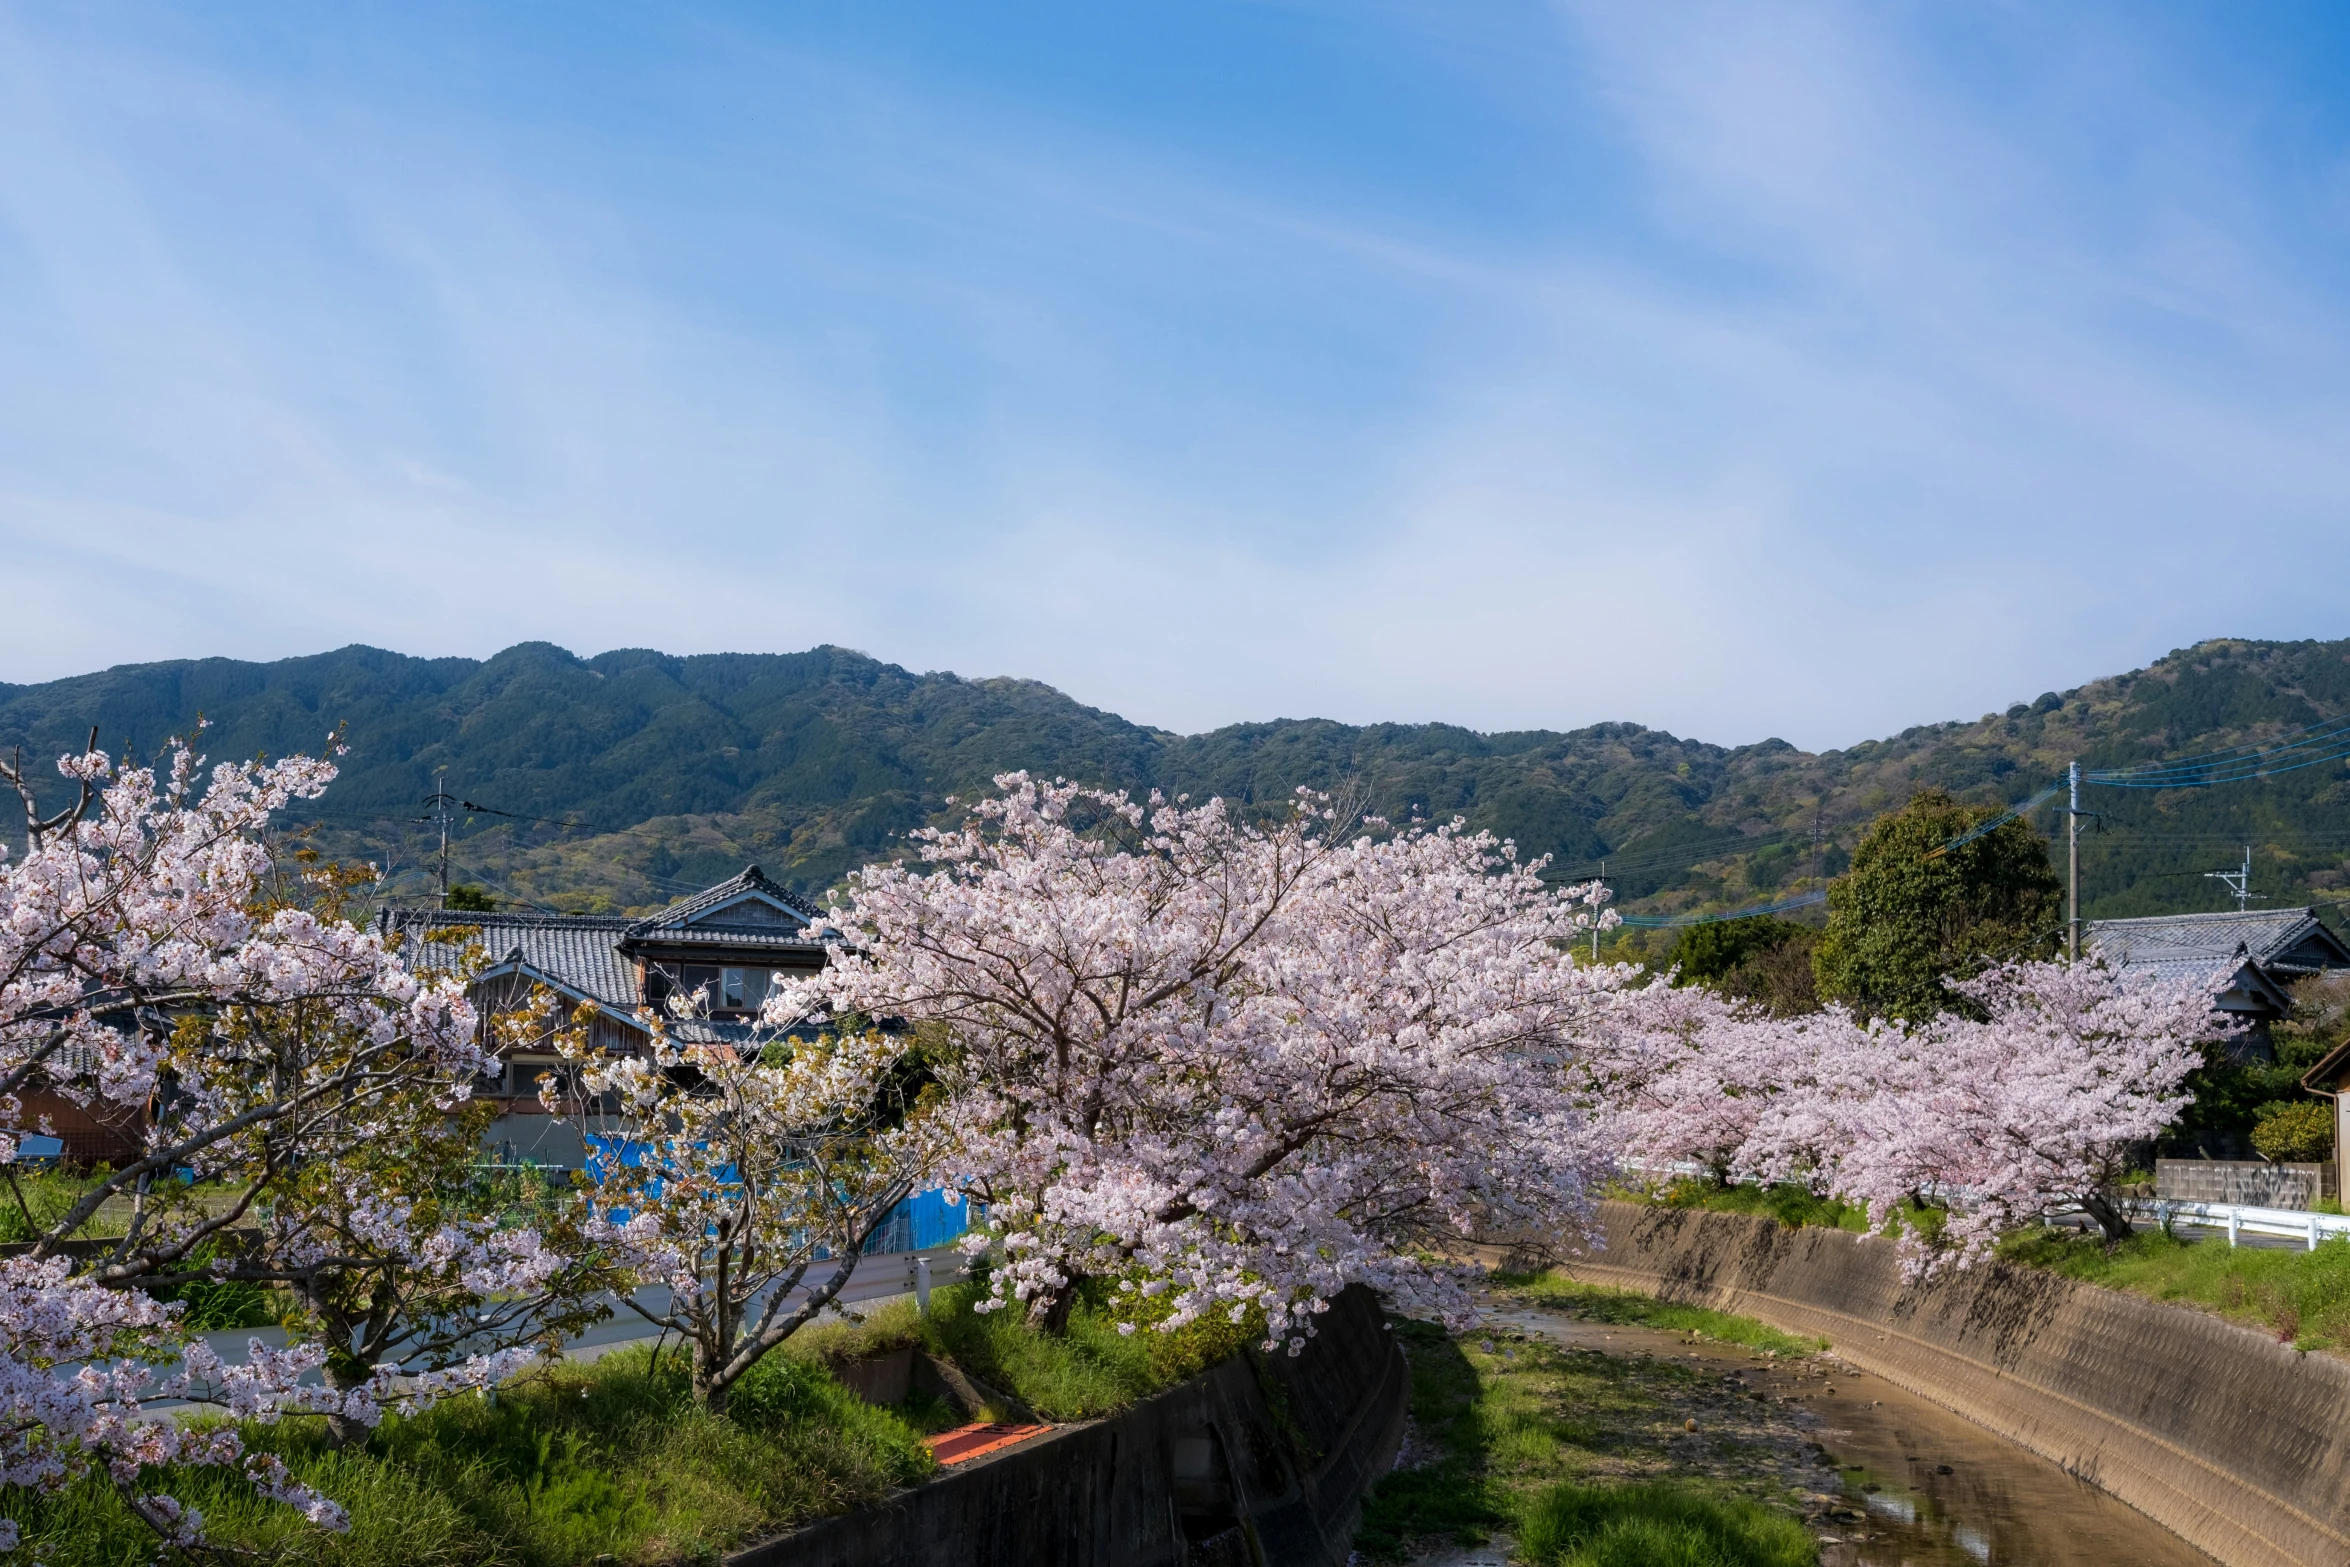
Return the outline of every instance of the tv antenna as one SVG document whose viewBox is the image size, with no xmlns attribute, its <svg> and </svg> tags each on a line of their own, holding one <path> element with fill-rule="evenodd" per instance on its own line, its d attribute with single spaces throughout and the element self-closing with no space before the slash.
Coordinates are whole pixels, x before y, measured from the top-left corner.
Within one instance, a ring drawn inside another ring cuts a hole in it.
<svg viewBox="0 0 2350 1567">
<path fill-rule="evenodd" d="M 2238 901 L 2239 913 L 2248 912 L 2248 902 L 2256 898 L 2265 899 L 2267 895 L 2249 893 L 2249 883 L 2251 868 L 2249 845 L 2243 849 L 2243 859 L 2239 869 L 2232 871 L 2219 871 L 2203 873 L 2206 879 L 2220 879 Z"/>
</svg>

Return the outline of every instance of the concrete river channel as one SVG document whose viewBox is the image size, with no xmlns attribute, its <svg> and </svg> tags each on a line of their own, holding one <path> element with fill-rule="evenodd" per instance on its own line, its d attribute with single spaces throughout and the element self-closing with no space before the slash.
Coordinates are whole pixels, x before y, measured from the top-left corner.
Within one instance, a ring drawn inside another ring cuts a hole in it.
<svg viewBox="0 0 2350 1567">
<path fill-rule="evenodd" d="M 1815 1522 L 1825 1567 L 2210 1567 L 2214 1560 L 2149 1518 L 2058 1467 L 1924 1399 L 1842 1364 L 1831 1353 L 1803 1362 L 1766 1359 L 1739 1347 L 1649 1328 L 1588 1321 L 1560 1312 L 1496 1303 L 1487 1320 L 1566 1346 L 1617 1356 L 1650 1356 L 1740 1378 L 1747 1389 L 1783 1405 L 1826 1454 L 1842 1491 L 1842 1504 Z M 1499 1560 L 1500 1552 L 1469 1552 L 1462 1561 Z"/>
</svg>

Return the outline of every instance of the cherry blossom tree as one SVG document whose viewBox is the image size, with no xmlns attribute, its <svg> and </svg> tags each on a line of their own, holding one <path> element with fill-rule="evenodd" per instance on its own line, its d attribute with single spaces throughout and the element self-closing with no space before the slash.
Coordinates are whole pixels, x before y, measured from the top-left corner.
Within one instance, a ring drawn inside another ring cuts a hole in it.
<svg viewBox="0 0 2350 1567">
<path fill-rule="evenodd" d="M 1851 1100 L 1849 1143 L 1833 1166 L 1832 1188 L 1882 1223 L 1905 1198 L 1932 1189 L 1948 1194 L 1949 1215 L 1933 1259 L 1971 1262 L 1986 1254 L 2002 1232 L 2061 1209 L 2084 1209 L 2116 1241 L 2132 1233 L 2117 1190 L 2136 1149 L 2158 1136 L 2190 1101 L 2181 1085 L 2202 1059 L 2200 1045 L 2228 1031 L 2211 1000 L 2215 987 L 2205 975 L 2169 981 L 2130 977 L 2094 961 L 2010 963 L 1950 987 L 1981 1013 L 1947 1010 L 1883 1056 L 1883 1089 Z"/>
<path fill-rule="evenodd" d="M 21 769 L 0 767 L 26 807 L 26 852 L 0 855 L 0 1175 L 36 1239 L 30 1253 L 0 1265 L 0 1481 L 51 1489 L 95 1470 L 172 1543 L 197 1540 L 202 1520 L 146 1486 L 162 1463 L 243 1464 L 259 1491 L 334 1526 L 341 1510 L 295 1485 L 273 1458 L 243 1456 L 234 1431 L 199 1432 L 142 1411 L 155 1398 L 215 1403 L 242 1419 L 313 1413 L 360 1425 L 511 1370 L 514 1356 L 454 1342 L 444 1362 L 405 1368 L 385 1362 L 304 1385 L 333 1358 L 323 1341 L 253 1354 L 229 1368 L 184 1329 L 182 1308 L 146 1293 L 202 1278 L 288 1278 L 289 1257 L 271 1241 L 302 1232 L 311 1182 L 464 1105 L 477 1075 L 496 1070 L 458 976 L 417 976 L 373 935 L 270 891 L 272 860 L 261 834 L 272 811 L 322 792 L 335 772 L 313 757 L 215 768 L 199 791 L 200 758 L 176 744 L 162 770 L 116 765 L 94 750 L 59 762 L 75 799 L 48 815 Z M 15 1174 L 18 1135 L 39 1124 L 26 1100 L 46 1093 L 141 1124 L 142 1148 L 118 1169 L 100 1171 L 62 1217 L 36 1224 Z M 417 1241 L 417 1259 L 493 1296 L 531 1288 L 529 1245 L 443 1222 Z M 129 1206 L 123 1235 L 95 1253 L 67 1243 L 111 1200 Z M 474 1265 L 468 1245 L 498 1254 Z"/>
<path fill-rule="evenodd" d="M 1037 1321 L 1057 1326 L 1088 1275 L 1168 1298 L 1164 1326 L 1261 1307 L 1274 1340 L 1298 1349 L 1330 1295 L 1358 1280 L 1462 1318 L 1471 1307 L 1454 1271 L 1423 1258 L 1475 1234 L 1540 1234 L 1569 1245 L 1588 1225 L 1590 1189 L 1610 1164 L 1606 1139 L 1581 1106 L 1578 1032 L 1616 999 L 1627 970 L 1575 961 L 1570 946 L 1595 918 L 1584 888 L 1550 888 L 1503 843 L 1460 827 L 1351 822 L 1323 796 L 1301 794 L 1286 819 L 1260 827 L 1224 806 L 1128 796 L 1006 774 L 961 829 L 913 835 L 926 869 L 893 863 L 859 871 L 829 923 L 846 934 L 825 971 L 770 1000 L 777 1018 L 817 1005 L 939 1027 L 949 1042 L 936 1069 L 956 1139 L 953 1174 L 987 1209 L 994 1306 L 1022 1302 Z"/>
<path fill-rule="evenodd" d="M 683 996 L 672 999 L 681 1016 L 640 1015 L 655 1037 L 649 1054 L 600 1053 L 591 1046 L 588 1007 L 554 1038 L 592 1107 L 585 1118 L 599 1145 L 596 1200 L 605 1207 L 588 1236 L 659 1296 L 635 1288 L 622 1296 L 625 1308 L 691 1345 L 691 1386 L 701 1405 L 721 1414 L 739 1378 L 839 1296 L 875 1228 L 940 1162 L 948 1129 L 908 1036 L 865 1026 L 774 1028 L 721 1037 Z M 548 1073 L 540 1090 L 549 1113 L 563 1113 L 562 1080 Z"/>
<path fill-rule="evenodd" d="M 2014 962 L 1949 986 L 1965 1004 L 1909 1024 L 1857 1017 L 1842 1007 L 1780 1019 L 1752 1007 L 1658 986 L 1639 993 L 1618 1026 L 1605 1088 L 1630 1157 L 1651 1169 L 1696 1159 L 1718 1178 L 1800 1182 L 1866 1209 L 1873 1227 L 1887 1227 L 1910 1202 L 1946 1210 L 1938 1235 L 1905 1234 L 1906 1260 L 1921 1271 L 1980 1260 L 2005 1230 L 2058 1211 L 2086 1210 L 2111 1239 L 2131 1233 L 2117 1190 L 2137 1150 L 2171 1124 L 2188 1101 L 2182 1087 L 2205 1042 L 2224 1035 L 2209 976 L 2167 981 L 2124 974 L 2094 960 L 2077 964 Z"/>
<path fill-rule="evenodd" d="M 1837 1010 L 1782 1019 L 1704 986 L 1674 987 L 1661 978 L 1629 995 L 1599 1035 L 1591 1066 L 1629 1169 L 1652 1177 L 1693 1164 L 1718 1184 L 1755 1177 L 1764 1163 L 1777 1167 L 1803 1162 L 1789 1138 L 1790 1116 L 1804 1115 L 1813 1066 L 1825 1052 L 1823 1035 L 1850 1027 L 1851 1019 Z"/>
</svg>

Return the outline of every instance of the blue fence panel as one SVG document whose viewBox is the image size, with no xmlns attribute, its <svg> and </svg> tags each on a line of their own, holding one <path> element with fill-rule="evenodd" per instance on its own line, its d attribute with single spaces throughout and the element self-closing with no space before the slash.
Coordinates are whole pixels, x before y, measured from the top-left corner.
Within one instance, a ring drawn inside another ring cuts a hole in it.
<svg viewBox="0 0 2350 1567">
<path fill-rule="evenodd" d="M 949 1193 L 941 1189 L 918 1193 L 899 1203 L 873 1232 L 864 1249 L 868 1254 L 924 1250 L 947 1244 L 970 1227 L 973 1206 L 967 1199 L 949 1202 Z"/>
</svg>

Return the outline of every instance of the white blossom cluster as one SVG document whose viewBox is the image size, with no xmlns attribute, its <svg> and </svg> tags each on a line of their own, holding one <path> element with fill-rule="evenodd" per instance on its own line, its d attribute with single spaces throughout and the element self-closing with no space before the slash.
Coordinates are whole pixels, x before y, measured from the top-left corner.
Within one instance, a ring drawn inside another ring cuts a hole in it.
<svg viewBox="0 0 2350 1567">
<path fill-rule="evenodd" d="M 927 1105 L 892 1091 L 891 1076 L 903 1063 L 906 1041 L 877 1029 L 838 1028 L 746 1044 L 674 1043 L 661 1016 L 645 1015 L 656 1039 L 650 1055 L 597 1054 L 577 1027 L 557 1040 L 587 1093 L 608 1106 L 590 1117 L 609 1153 L 599 1171 L 598 1197 L 606 1209 L 585 1233 L 636 1281 L 664 1286 L 668 1303 L 657 1308 L 632 1292 L 624 1303 L 641 1317 L 681 1336 L 691 1349 L 694 1392 L 709 1406 L 722 1409 L 728 1390 L 758 1359 L 820 1313 L 846 1283 L 868 1238 L 894 1205 L 919 1187 L 940 1158 L 945 1124 Z M 560 1084 L 550 1075 L 541 1092 L 550 1111 L 561 1111 Z"/>
</svg>

